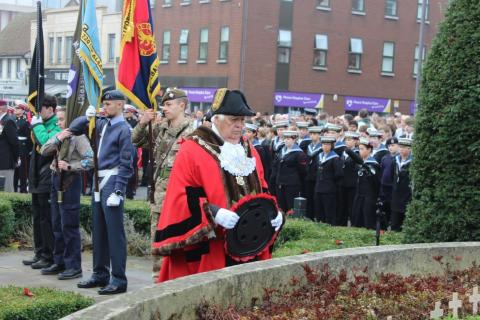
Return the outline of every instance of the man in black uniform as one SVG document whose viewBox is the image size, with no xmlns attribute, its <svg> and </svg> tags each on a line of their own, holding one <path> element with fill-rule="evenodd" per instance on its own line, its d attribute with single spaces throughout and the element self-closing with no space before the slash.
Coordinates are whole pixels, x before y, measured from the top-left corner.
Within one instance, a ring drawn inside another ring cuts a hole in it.
<svg viewBox="0 0 480 320">
<path fill-rule="evenodd" d="M 317 175 L 318 163 L 318 156 L 322 151 L 320 140 L 320 136 L 323 130 L 323 126 L 314 126 L 308 128 L 310 133 L 311 141 L 307 148 L 307 164 L 306 187 L 307 209 L 307 217 L 313 220 L 315 219 L 314 209 L 315 193 L 315 187 Z"/>
<path fill-rule="evenodd" d="M 28 105 L 20 101 L 16 101 L 15 110 L 14 109 L 15 116 L 15 120 L 17 128 L 19 144 L 20 144 L 19 151 L 19 159 L 20 157 L 19 166 L 15 167 L 14 178 L 14 192 L 17 192 L 20 186 L 20 193 L 27 193 L 27 183 L 30 157 L 30 153 L 33 147 L 32 142 L 30 136 L 30 125 L 26 117 L 25 113 L 28 109 Z"/>
<path fill-rule="evenodd" d="M 305 181 L 307 161 L 306 155 L 298 146 L 296 142 L 298 135 L 298 131 L 288 131 L 283 131 L 284 145 L 280 152 L 278 161 L 276 174 L 277 198 L 279 205 L 284 212 L 287 212 L 293 208 L 294 197 L 301 196 Z"/>
<path fill-rule="evenodd" d="M 412 158 L 411 150 L 412 140 L 407 138 L 398 138 L 399 154 L 395 157 L 395 161 L 393 162 L 394 168 L 394 175 L 391 205 L 391 229 L 394 231 L 401 231 L 407 205 L 410 201 L 412 196 L 412 190 L 410 184 L 410 166 L 413 159 Z"/>
<path fill-rule="evenodd" d="M 343 161 L 333 149 L 336 140 L 335 137 L 329 136 L 321 137 L 322 150 L 323 152 L 318 155 L 318 166 L 316 183 L 315 188 L 315 220 L 325 222 L 332 225 L 336 225 L 337 205 L 337 197 L 340 186 L 340 182 L 343 177 Z"/>
<path fill-rule="evenodd" d="M 245 123 L 245 130 L 247 139 L 252 143 L 260 157 L 264 171 L 264 176 L 266 182 L 269 176 L 270 172 L 270 164 L 268 150 L 265 146 L 260 143 L 258 137 L 258 126 L 252 123 Z"/>
<path fill-rule="evenodd" d="M 352 223 L 352 210 L 356 189 L 358 174 L 358 167 L 354 160 L 344 151 L 344 153 L 342 156 L 343 160 L 343 164 L 344 176 L 341 182 L 342 189 L 341 194 L 342 211 L 340 216 L 337 219 L 337 223 L 342 226 L 346 226 L 349 219 Z M 345 134 L 345 140 L 346 148 L 350 149 L 358 154 L 358 149 L 356 146 L 360 137 L 359 133 L 347 131 Z"/>
<path fill-rule="evenodd" d="M 287 129 L 289 124 L 288 120 L 281 120 L 276 122 L 274 128 L 277 134 L 275 138 L 272 139 L 271 146 L 271 157 L 270 155 L 271 163 L 271 169 L 270 178 L 268 181 L 269 190 L 271 194 L 275 195 L 277 190 L 276 185 L 276 177 L 278 166 L 279 159 L 281 156 L 281 151 L 284 145 L 283 132 Z"/>
</svg>

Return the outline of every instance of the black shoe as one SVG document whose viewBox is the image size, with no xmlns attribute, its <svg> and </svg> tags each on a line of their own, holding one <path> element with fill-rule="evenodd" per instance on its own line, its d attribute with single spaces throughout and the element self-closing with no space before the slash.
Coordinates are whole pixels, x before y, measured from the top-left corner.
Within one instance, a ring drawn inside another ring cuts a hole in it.
<svg viewBox="0 0 480 320">
<path fill-rule="evenodd" d="M 38 256 L 34 256 L 33 258 L 25 260 L 22 261 L 23 264 L 28 266 L 33 264 L 37 262 L 42 259 Z"/>
<path fill-rule="evenodd" d="M 47 268 L 43 268 L 41 271 L 41 274 L 44 275 L 55 275 L 65 270 L 65 265 L 62 265 L 54 264 Z"/>
<path fill-rule="evenodd" d="M 98 294 L 101 295 L 110 295 L 122 293 L 126 292 L 127 288 L 126 286 L 122 287 L 117 286 L 112 284 L 109 284 L 109 285 L 105 287 L 98 290 Z"/>
<path fill-rule="evenodd" d="M 66 280 L 71 279 L 78 278 L 82 277 L 82 270 L 80 269 L 68 269 L 58 274 L 58 280 Z"/>
<path fill-rule="evenodd" d="M 83 281 L 79 282 L 77 285 L 78 288 L 91 288 L 100 287 L 104 287 L 108 285 L 108 281 L 99 281 L 95 279 L 90 278 L 90 279 Z"/>
<path fill-rule="evenodd" d="M 50 261 L 46 260 L 42 258 L 38 262 L 31 264 L 31 268 L 34 269 L 40 269 L 49 268 L 53 263 Z"/>
</svg>

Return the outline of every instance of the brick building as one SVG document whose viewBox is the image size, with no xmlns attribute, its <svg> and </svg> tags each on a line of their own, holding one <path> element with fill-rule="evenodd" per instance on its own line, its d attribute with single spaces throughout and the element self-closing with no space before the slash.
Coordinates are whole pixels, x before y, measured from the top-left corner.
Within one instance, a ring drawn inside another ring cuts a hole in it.
<svg viewBox="0 0 480 320">
<path fill-rule="evenodd" d="M 322 108 L 330 114 L 340 114 L 346 111 L 353 112 L 363 107 L 379 112 L 399 111 L 409 114 L 414 96 L 416 72 L 420 58 L 418 43 L 422 0 L 256 0 L 157 0 L 154 7 L 155 31 L 161 65 L 159 69 L 162 86 L 175 86 L 187 89 L 193 109 L 206 108 L 210 105 L 215 89 L 219 87 L 239 88 L 244 91 L 249 102 L 255 110 L 265 112 L 301 112 L 306 108 Z M 427 7 L 424 43 L 427 51 L 447 8 L 448 0 L 427 0 Z"/>
</svg>

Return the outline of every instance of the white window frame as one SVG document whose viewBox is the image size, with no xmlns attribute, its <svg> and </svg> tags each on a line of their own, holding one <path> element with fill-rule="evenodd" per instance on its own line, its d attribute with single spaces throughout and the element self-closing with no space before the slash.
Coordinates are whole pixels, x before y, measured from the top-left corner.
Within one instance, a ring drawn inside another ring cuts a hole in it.
<svg viewBox="0 0 480 320">
<path fill-rule="evenodd" d="M 360 38 L 350 38 L 349 45 L 348 67 L 348 71 L 356 73 L 361 72 L 362 64 L 361 65 L 363 52 L 363 40 Z M 355 66 L 352 66 L 350 63 L 352 57 L 355 58 Z"/>
<path fill-rule="evenodd" d="M 208 58 L 208 49 L 209 29 L 207 28 L 202 28 L 201 30 L 200 28 L 199 41 L 199 47 L 198 58 L 197 63 L 205 63 Z M 204 53 L 204 56 L 202 56 L 202 53 Z"/>
<path fill-rule="evenodd" d="M 314 54 L 313 67 L 316 69 L 320 69 L 325 70 L 327 66 L 328 48 L 328 35 L 324 34 L 316 34 L 314 40 Z M 317 59 L 317 54 L 319 57 L 320 63 L 316 63 Z"/>
<path fill-rule="evenodd" d="M 382 54 L 382 58 L 381 73 L 383 75 L 391 76 L 394 75 L 395 67 L 395 43 L 391 41 L 385 41 L 383 44 Z M 389 63 L 391 66 L 391 68 L 386 70 L 385 65 L 388 65 Z M 387 45 L 391 45 L 390 49 Z"/>
<path fill-rule="evenodd" d="M 186 63 L 188 60 L 188 46 L 189 30 L 187 29 L 181 29 L 179 37 L 179 58 L 178 63 Z"/>
<path fill-rule="evenodd" d="M 165 64 L 169 62 L 170 58 L 171 42 L 171 32 L 170 30 L 166 30 L 163 32 L 162 39 L 162 48 L 161 59 L 161 63 Z"/>
</svg>

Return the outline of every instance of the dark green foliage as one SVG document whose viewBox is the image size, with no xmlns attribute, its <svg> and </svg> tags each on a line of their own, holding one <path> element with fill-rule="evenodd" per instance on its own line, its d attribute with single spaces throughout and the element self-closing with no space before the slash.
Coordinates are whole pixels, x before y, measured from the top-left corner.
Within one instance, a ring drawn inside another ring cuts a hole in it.
<svg viewBox="0 0 480 320">
<path fill-rule="evenodd" d="M 0 199 L 0 245 L 6 244 L 11 237 L 13 233 L 14 215 L 11 204 L 6 200 Z"/>
<path fill-rule="evenodd" d="M 59 319 L 86 307 L 90 306 L 94 303 L 93 299 L 69 292 L 63 292 L 58 290 L 47 288 L 31 288 L 32 297 L 24 296 L 24 288 L 9 286 L 0 288 L 0 303 L 2 307 L 0 309 L 0 320 L 52 320 Z"/>
<path fill-rule="evenodd" d="M 3 201 L 9 202 L 14 213 L 14 230 L 21 230 L 21 227 L 31 222 L 31 194 L 5 193 L 1 192 L 0 196 Z M 150 235 L 150 213 L 149 204 L 145 201 L 127 200 L 125 204 L 125 215 L 132 219 L 134 223 L 135 230 L 140 233 L 146 235 Z M 91 232 L 92 212 L 91 197 L 84 197 L 81 199 L 80 218 L 81 225 L 86 230 Z M 0 208 L 0 220 L 2 214 Z"/>
<path fill-rule="evenodd" d="M 430 51 L 425 67 L 420 99 L 420 107 L 415 124 L 414 159 L 411 173 L 414 187 L 413 199 L 408 209 L 405 230 L 405 242 L 471 241 L 480 239 L 480 5 L 478 0 L 453 0 Z"/>
</svg>

